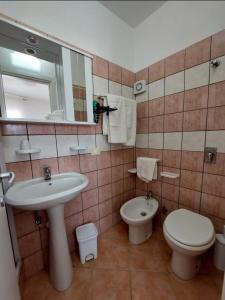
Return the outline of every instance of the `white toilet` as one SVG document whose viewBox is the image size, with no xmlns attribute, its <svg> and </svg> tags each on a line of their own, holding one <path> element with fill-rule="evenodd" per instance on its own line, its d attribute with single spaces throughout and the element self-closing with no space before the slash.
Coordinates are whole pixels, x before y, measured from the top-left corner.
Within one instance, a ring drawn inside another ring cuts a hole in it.
<svg viewBox="0 0 225 300">
<path fill-rule="evenodd" d="M 146 199 L 146 196 L 141 196 L 132 199 L 125 203 L 123 205 L 120 210 L 121 217 L 129 226 L 129 239 L 131 243 L 135 244 L 139 244 L 147 240 L 151 236 L 152 232 L 152 219 L 156 213 L 158 208 L 158 201 L 153 198 Z"/>
<path fill-rule="evenodd" d="M 194 277 L 198 273 L 200 265 L 200 255 L 202 254 L 214 244 L 215 240 L 215 233 L 214 228 L 212 222 L 208 218 L 196 213 L 190 211 L 186 209 L 179 209 L 170 213 L 166 218 L 163 225 L 163 230 L 164 236 L 168 244 L 173 250 L 172 257 L 171 266 L 174 273 L 180 278 L 184 280 L 188 280 Z"/>
</svg>

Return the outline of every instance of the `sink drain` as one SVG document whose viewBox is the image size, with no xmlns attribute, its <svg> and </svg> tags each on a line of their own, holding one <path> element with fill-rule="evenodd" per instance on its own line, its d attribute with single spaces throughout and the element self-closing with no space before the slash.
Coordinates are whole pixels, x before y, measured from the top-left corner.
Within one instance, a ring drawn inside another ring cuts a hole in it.
<svg viewBox="0 0 225 300">
<path fill-rule="evenodd" d="M 142 216 L 146 216 L 148 214 L 145 212 L 141 212 L 140 215 Z"/>
</svg>

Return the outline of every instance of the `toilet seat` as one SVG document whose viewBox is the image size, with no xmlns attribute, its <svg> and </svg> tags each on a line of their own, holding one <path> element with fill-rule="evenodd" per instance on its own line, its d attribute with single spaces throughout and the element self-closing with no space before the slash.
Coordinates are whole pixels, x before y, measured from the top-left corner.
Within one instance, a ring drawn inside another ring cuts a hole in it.
<svg viewBox="0 0 225 300">
<path fill-rule="evenodd" d="M 180 246 L 182 245 L 186 248 L 185 246 L 192 248 L 199 247 L 203 247 L 214 242 L 215 238 L 215 234 L 213 225 L 209 219 L 203 216 L 185 209 L 179 209 L 170 213 L 167 217 L 164 222 L 164 229 L 171 239 L 175 240 Z"/>
</svg>

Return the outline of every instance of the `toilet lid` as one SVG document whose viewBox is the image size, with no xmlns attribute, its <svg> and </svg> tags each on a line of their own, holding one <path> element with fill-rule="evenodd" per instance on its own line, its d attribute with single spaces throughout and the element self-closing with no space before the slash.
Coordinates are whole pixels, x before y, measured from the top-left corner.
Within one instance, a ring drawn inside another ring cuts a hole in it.
<svg viewBox="0 0 225 300">
<path fill-rule="evenodd" d="M 186 245 L 191 246 L 202 246 L 209 243 L 213 239 L 214 235 L 214 228 L 212 222 L 207 218 L 199 214 L 190 211 L 185 209 L 178 209 L 169 214 L 165 220 L 164 225 L 166 230 L 170 236 L 179 242 Z"/>
</svg>

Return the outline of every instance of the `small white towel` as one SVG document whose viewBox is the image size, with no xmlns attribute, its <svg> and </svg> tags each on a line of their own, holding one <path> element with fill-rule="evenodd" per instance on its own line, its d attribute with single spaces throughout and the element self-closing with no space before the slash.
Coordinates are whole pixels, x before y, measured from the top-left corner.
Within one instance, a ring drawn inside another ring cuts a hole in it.
<svg viewBox="0 0 225 300">
<path fill-rule="evenodd" d="M 137 176 L 142 180 L 148 183 L 154 179 L 157 179 L 157 159 L 153 158 L 143 157 L 138 157 L 137 160 Z"/>
<path fill-rule="evenodd" d="M 126 111 L 125 102 L 122 96 L 113 95 L 108 93 L 107 98 L 104 102 L 104 105 L 107 105 L 112 108 L 117 108 L 117 110 L 113 111 L 110 112 L 108 117 L 105 112 L 103 119 L 103 133 L 104 135 L 108 135 L 108 142 L 111 143 L 122 144 L 126 143 L 127 139 L 127 135 L 126 116 Z"/>
<path fill-rule="evenodd" d="M 125 146 L 133 146 L 135 145 L 136 137 L 136 122 L 137 114 L 136 109 L 137 111 L 137 105 L 136 101 L 132 99 L 124 98 L 125 102 L 126 117 L 127 131 L 127 140 L 125 144 Z"/>
</svg>

